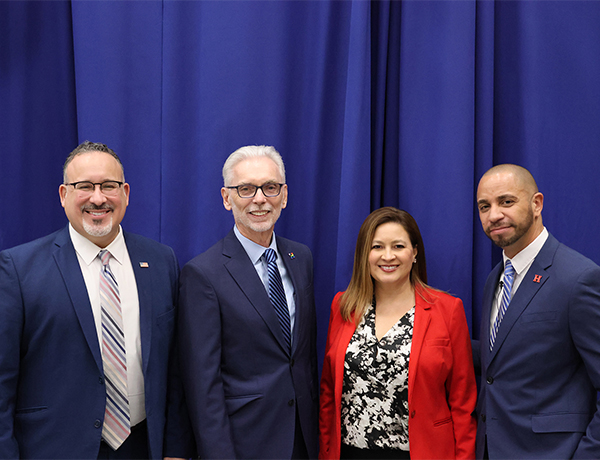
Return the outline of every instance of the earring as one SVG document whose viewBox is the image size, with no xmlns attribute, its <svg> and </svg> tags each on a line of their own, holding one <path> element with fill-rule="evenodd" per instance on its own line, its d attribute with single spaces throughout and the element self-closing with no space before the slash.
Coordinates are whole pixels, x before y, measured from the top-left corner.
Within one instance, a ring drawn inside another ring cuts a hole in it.
<svg viewBox="0 0 600 460">
<path fill-rule="evenodd" d="M 417 261 L 416 256 L 413 261 L 413 263 L 414 265 Z"/>
</svg>

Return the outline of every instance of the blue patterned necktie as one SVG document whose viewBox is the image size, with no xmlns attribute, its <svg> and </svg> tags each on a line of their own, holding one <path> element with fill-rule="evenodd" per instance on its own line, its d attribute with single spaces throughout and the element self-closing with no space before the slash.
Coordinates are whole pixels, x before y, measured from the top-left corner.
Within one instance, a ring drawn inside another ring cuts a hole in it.
<svg viewBox="0 0 600 460">
<path fill-rule="evenodd" d="M 500 324 L 505 314 L 511 299 L 511 293 L 515 272 L 510 260 L 507 259 L 504 272 L 503 285 L 503 289 L 500 307 L 490 335 L 490 351 L 492 350 Z"/>
<path fill-rule="evenodd" d="M 269 293 L 269 297 L 278 317 L 281 328 L 289 350 L 291 350 L 291 325 L 290 316 L 285 293 L 281 277 L 276 263 L 277 255 L 273 249 L 269 248 L 264 251 L 264 256 L 267 262 Z"/>
<path fill-rule="evenodd" d="M 110 269 L 109 262 L 111 255 L 107 250 L 101 250 L 99 256 L 103 265 L 100 276 L 100 293 L 102 336 L 102 354 L 106 391 L 106 402 L 104 422 L 102 432 L 102 436 L 106 443 L 116 451 L 130 434 L 130 416 L 127 383 L 127 369 L 122 314 L 118 285 Z"/>
</svg>

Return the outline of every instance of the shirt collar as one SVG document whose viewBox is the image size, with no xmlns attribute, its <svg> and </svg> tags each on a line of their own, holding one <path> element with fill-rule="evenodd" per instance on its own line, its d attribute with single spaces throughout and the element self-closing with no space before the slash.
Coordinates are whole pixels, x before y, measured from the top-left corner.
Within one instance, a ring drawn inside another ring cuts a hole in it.
<svg viewBox="0 0 600 460">
<path fill-rule="evenodd" d="M 76 251 L 86 265 L 90 265 L 98 255 L 98 254 L 102 248 L 101 248 L 76 231 L 69 222 L 69 232 L 71 240 Z M 119 232 L 115 238 L 105 249 L 109 251 L 111 255 L 119 264 L 123 263 L 126 247 L 121 226 L 119 224 Z"/>
<path fill-rule="evenodd" d="M 545 243 L 548 237 L 548 230 L 544 227 L 542 231 L 535 240 L 511 259 L 510 259 L 514 269 L 518 276 L 524 269 L 529 267 Z M 505 265 L 508 258 L 503 251 L 503 264 Z"/>
<path fill-rule="evenodd" d="M 263 255 L 266 249 L 266 248 L 254 242 L 241 234 L 236 225 L 234 225 L 234 231 L 235 235 L 245 250 L 251 260 L 253 264 L 257 264 L 259 260 Z M 278 253 L 277 249 L 275 232 L 272 237 L 272 239 L 269 248 L 273 249 L 277 253 Z"/>
</svg>

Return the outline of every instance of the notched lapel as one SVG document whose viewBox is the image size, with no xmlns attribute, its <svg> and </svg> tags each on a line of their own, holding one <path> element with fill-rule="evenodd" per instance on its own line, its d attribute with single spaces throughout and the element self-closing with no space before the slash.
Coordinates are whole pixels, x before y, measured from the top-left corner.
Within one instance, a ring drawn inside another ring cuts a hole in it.
<svg viewBox="0 0 600 460">
<path fill-rule="evenodd" d="M 409 389 L 414 388 L 414 384 L 419 366 L 418 365 L 426 333 L 431 321 L 431 317 L 428 304 L 425 301 L 418 293 L 415 293 L 415 301 L 416 299 L 413 333 L 409 364 L 409 380 L 408 387 Z M 412 392 L 409 396 L 409 405 L 411 404 Z"/>
<path fill-rule="evenodd" d="M 142 369 L 145 375 L 150 354 L 150 349 L 152 342 L 152 321 L 155 315 L 153 313 L 152 291 L 153 283 L 153 263 L 148 259 L 149 255 L 136 243 L 135 239 L 124 233 L 125 241 L 130 260 L 133 270 L 138 294 L 140 325 L 142 364 Z"/>
<path fill-rule="evenodd" d="M 517 290 L 514 294 L 506 310 L 504 317 L 501 322 L 491 355 L 490 362 L 495 356 L 513 327 L 537 293 L 550 277 L 546 269 L 536 258 L 530 268 L 525 275 Z"/>
<path fill-rule="evenodd" d="M 274 308 L 271 303 L 265 288 L 252 263 L 243 247 L 239 242 L 232 231 L 228 235 L 224 241 L 223 255 L 225 259 L 224 266 L 251 304 L 262 318 L 284 351 L 288 353 L 286 342 Z"/>
<path fill-rule="evenodd" d="M 68 228 L 65 232 L 61 232 L 55 241 L 57 247 L 54 251 L 54 258 L 65 284 L 68 293 L 85 338 L 100 372 L 102 374 L 102 361 L 99 342 L 89 297 L 83 276 L 81 272 L 77 255 L 68 234 Z"/>
</svg>

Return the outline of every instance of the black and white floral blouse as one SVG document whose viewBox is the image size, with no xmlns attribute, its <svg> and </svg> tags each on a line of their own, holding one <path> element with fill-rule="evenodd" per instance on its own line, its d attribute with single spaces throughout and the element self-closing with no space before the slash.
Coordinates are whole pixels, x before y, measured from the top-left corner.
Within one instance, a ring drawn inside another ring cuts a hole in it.
<svg viewBox="0 0 600 460">
<path fill-rule="evenodd" d="M 342 442 L 347 445 L 365 449 L 379 449 L 383 448 L 409 450 L 408 429 L 408 368 L 412 339 L 415 308 L 410 309 L 378 342 L 375 331 L 375 306 L 371 305 L 368 309 L 356 329 L 348 346 L 345 356 L 341 414 Z"/>
</svg>

